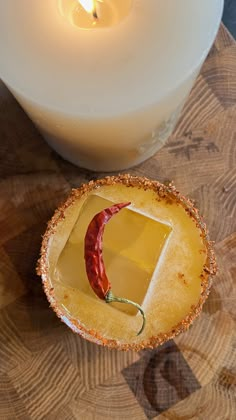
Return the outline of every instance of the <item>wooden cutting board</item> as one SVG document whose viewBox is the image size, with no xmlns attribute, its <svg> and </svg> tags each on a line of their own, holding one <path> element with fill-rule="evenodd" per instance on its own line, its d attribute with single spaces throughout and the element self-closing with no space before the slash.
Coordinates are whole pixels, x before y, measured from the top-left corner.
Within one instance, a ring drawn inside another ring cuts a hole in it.
<svg viewBox="0 0 236 420">
<path fill-rule="evenodd" d="M 188 332 L 158 349 L 139 353 L 110 351 L 87 342 L 74 334 L 62 323 L 50 309 L 43 293 L 40 281 L 35 274 L 35 265 L 39 251 L 41 236 L 45 229 L 47 221 L 71 188 L 102 175 L 79 169 L 64 161 L 50 149 L 6 88 L 0 83 L 0 365 L 0 420 L 35 419 L 65 420 L 80 419 L 182 419 L 223 420 L 236 418 L 235 390 L 236 386 L 236 342 L 235 331 L 236 307 L 234 282 L 236 275 L 236 44 L 222 25 L 215 43 L 204 65 L 175 131 L 164 148 L 153 158 L 129 172 L 136 175 L 143 175 L 163 181 L 172 180 L 181 191 L 193 198 L 207 221 L 212 239 L 216 241 L 219 271 L 210 296 L 201 315 Z"/>
</svg>

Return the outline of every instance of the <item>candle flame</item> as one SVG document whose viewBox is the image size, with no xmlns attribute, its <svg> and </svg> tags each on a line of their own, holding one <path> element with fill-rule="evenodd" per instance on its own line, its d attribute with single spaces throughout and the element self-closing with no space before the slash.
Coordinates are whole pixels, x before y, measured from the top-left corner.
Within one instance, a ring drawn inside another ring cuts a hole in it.
<svg viewBox="0 0 236 420">
<path fill-rule="evenodd" d="M 79 2 L 85 10 L 89 13 L 94 13 L 96 9 L 95 4 L 95 0 L 78 0 Z"/>
</svg>

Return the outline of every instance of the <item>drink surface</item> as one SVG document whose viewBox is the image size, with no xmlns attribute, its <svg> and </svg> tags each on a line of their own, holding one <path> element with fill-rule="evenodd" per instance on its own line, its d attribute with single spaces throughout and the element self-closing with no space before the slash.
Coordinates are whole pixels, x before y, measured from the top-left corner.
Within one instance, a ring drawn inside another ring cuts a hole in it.
<svg viewBox="0 0 236 420">
<path fill-rule="evenodd" d="M 103 245 L 103 254 L 107 274 L 112 286 L 113 293 L 117 296 L 121 296 L 142 304 L 149 286 L 153 274 L 171 231 L 171 226 L 160 222 L 130 209 L 124 209 L 111 220 L 110 220 L 105 229 Z M 96 195 L 91 195 L 84 204 L 80 212 L 77 220 L 65 246 L 59 258 L 56 271 L 56 275 L 61 283 L 74 288 L 97 300 L 97 298 L 89 284 L 85 268 L 84 253 L 84 239 L 86 232 L 88 226 L 95 214 L 114 204 L 109 200 L 103 198 Z M 125 305 L 112 303 L 114 307 L 129 314 L 133 314 L 137 312 L 131 305 Z"/>
<path fill-rule="evenodd" d="M 55 234 L 54 262 L 51 266 L 51 280 L 57 302 L 64 314 L 63 319 L 66 323 L 69 318 L 77 320 L 88 330 L 96 331 L 100 336 L 122 343 L 138 343 L 157 334 L 167 334 L 185 319 L 199 301 L 201 294 L 201 277 L 207 257 L 206 245 L 200 228 L 183 205 L 178 200 L 159 196 L 153 191 L 134 187 L 129 189 L 124 185 L 118 184 L 101 187 L 78 200 L 67 211 L 66 223 L 62 222 L 57 233 L 64 238 L 61 242 Z M 124 209 L 107 224 L 104 235 L 104 259 L 108 276 L 114 292 L 142 304 L 147 320 L 145 329 L 139 338 L 135 334 L 141 323 L 140 313 L 135 314 L 128 305 L 110 305 L 96 297 L 91 289 L 85 274 L 83 241 L 88 224 L 96 213 L 113 203 L 129 201 L 132 203 L 129 209 Z"/>
</svg>

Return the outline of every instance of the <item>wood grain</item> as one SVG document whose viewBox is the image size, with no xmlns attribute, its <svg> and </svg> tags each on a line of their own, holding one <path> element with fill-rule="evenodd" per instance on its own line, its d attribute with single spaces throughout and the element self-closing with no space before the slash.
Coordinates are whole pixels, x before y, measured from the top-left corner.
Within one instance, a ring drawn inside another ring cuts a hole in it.
<svg viewBox="0 0 236 420">
<path fill-rule="evenodd" d="M 0 321 L 0 420 L 20 419 L 24 420 L 123 419 L 143 419 L 148 418 L 169 419 L 234 420 L 236 416 L 235 390 L 236 386 L 236 294 L 235 290 L 236 266 L 236 43 L 222 25 L 218 36 L 186 104 L 175 131 L 166 144 L 153 158 L 130 171 L 134 175 L 143 175 L 163 181 L 173 180 L 179 189 L 196 201 L 208 224 L 211 236 L 216 242 L 219 271 L 209 298 L 201 316 L 187 332 L 160 349 L 137 353 L 112 351 L 92 344 L 75 335 L 59 321 L 48 305 L 39 280 L 34 273 L 42 234 L 51 215 L 72 187 L 104 175 L 80 169 L 63 160 L 50 149 L 4 85 L 0 83 Z"/>
</svg>

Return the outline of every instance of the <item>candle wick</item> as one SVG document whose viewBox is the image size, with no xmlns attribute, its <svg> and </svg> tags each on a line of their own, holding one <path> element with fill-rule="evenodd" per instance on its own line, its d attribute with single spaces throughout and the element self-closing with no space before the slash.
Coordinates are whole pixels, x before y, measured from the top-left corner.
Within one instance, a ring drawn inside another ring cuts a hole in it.
<svg viewBox="0 0 236 420">
<path fill-rule="evenodd" d="M 96 9 L 97 8 L 94 8 L 93 13 L 93 15 L 94 19 L 98 19 L 98 15 Z"/>
</svg>

